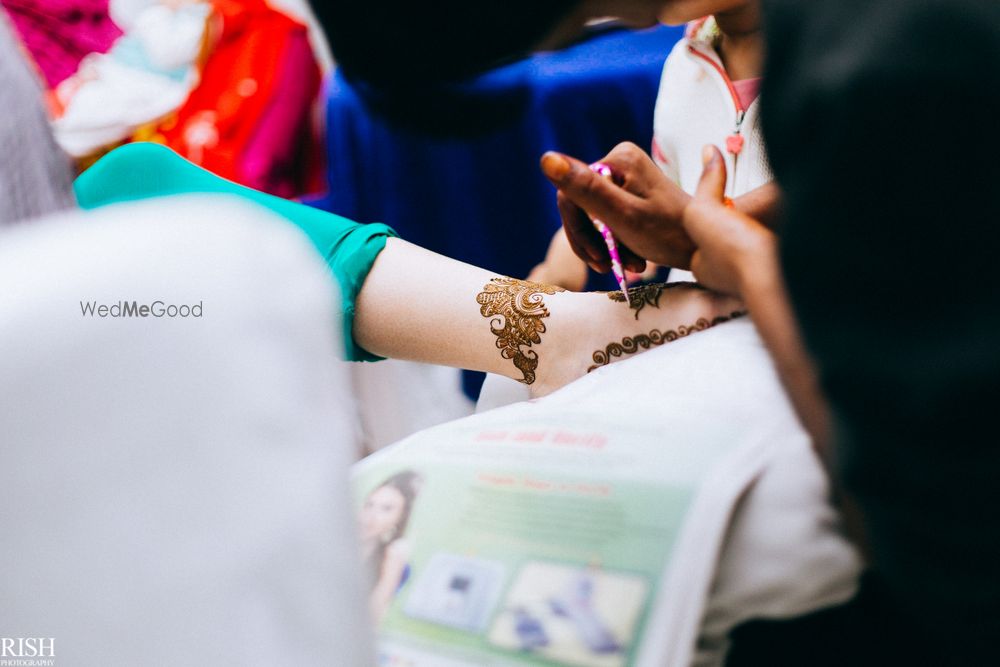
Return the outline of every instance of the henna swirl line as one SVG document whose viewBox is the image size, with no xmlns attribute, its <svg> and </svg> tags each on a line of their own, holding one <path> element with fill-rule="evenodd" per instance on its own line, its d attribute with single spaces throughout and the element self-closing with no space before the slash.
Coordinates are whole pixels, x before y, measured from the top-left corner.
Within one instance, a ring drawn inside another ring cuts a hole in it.
<svg viewBox="0 0 1000 667">
<path fill-rule="evenodd" d="M 530 385 L 535 381 L 539 360 L 537 352 L 530 347 L 541 342 L 541 335 L 547 330 L 543 319 L 550 315 L 544 303 L 544 296 L 566 291 L 562 288 L 505 277 L 491 279 L 477 296 L 476 301 L 481 306 L 480 311 L 483 318 L 490 318 L 490 330 L 497 338 L 496 345 L 503 359 L 511 360 L 524 377 L 519 382 Z"/>
<path fill-rule="evenodd" d="M 745 311 L 732 312 L 729 316 L 718 316 L 710 320 L 706 318 L 700 318 L 692 325 L 682 325 L 673 330 L 661 331 L 655 328 L 647 334 L 639 334 L 635 336 L 622 338 L 621 342 L 611 342 L 602 350 L 595 351 L 592 356 L 594 364 L 587 369 L 587 373 L 611 363 L 612 359 L 635 353 L 641 349 L 646 350 L 678 339 L 745 315 Z"/>
<path fill-rule="evenodd" d="M 628 289 L 629 307 L 634 310 L 635 320 L 639 320 L 639 313 L 648 305 L 654 308 L 659 308 L 660 296 L 665 289 L 673 289 L 679 287 L 695 288 L 701 290 L 705 289 L 701 284 L 688 281 L 678 281 L 671 283 L 650 283 L 636 286 Z M 626 302 L 625 294 L 620 290 L 607 292 L 608 298 L 616 302 Z"/>
</svg>

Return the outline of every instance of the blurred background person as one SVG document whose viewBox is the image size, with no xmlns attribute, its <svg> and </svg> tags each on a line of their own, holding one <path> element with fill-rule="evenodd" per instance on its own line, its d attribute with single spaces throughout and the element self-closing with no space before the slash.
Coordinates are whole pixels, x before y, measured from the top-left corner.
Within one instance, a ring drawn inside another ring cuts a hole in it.
<svg viewBox="0 0 1000 667">
<path fill-rule="evenodd" d="M 0 4 L 12 18 L 26 50 L 44 80 L 57 141 L 82 170 L 115 146 L 132 141 L 152 141 L 165 144 L 190 160 L 230 180 L 289 198 L 319 192 L 323 186 L 318 124 L 315 115 L 321 81 L 322 39 L 312 39 L 306 22 L 263 0 L 3 0 Z"/>
</svg>

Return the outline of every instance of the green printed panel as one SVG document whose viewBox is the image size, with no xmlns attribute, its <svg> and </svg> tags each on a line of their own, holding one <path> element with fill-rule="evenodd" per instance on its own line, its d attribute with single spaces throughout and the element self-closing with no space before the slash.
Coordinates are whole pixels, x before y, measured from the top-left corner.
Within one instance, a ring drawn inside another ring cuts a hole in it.
<svg viewBox="0 0 1000 667">
<path fill-rule="evenodd" d="M 368 562 L 381 590 L 393 592 L 380 624 L 383 637 L 486 664 L 491 657 L 504 664 L 623 667 L 632 663 L 632 650 L 642 632 L 650 604 L 692 498 L 692 488 L 640 482 L 587 480 L 575 477 L 471 465 L 408 465 L 398 457 L 364 468 L 355 480 L 362 531 L 375 532 L 366 522 L 364 506 L 387 479 L 404 471 L 403 479 L 414 480 L 407 530 L 390 549 L 368 548 Z M 399 577 L 399 567 L 385 567 L 376 554 L 390 551 L 408 560 Z"/>
</svg>

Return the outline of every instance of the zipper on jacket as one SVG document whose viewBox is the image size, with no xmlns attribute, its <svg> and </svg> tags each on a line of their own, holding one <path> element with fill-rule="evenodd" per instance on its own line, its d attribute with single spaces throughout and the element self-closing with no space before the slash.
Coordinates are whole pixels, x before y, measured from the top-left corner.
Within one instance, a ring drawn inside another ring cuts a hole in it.
<svg viewBox="0 0 1000 667">
<path fill-rule="evenodd" d="M 693 45 L 689 43 L 688 48 L 690 53 L 700 58 L 712 66 L 721 77 L 729 92 L 736 110 L 736 114 L 733 133 L 726 138 L 726 151 L 732 155 L 733 163 L 732 172 L 729 177 L 729 188 L 731 193 L 735 188 L 736 172 L 738 157 L 742 150 L 744 143 L 744 138 L 742 134 L 742 126 L 746 116 L 747 110 L 743 105 L 732 81 L 722 65 L 709 56 L 701 52 Z"/>
</svg>

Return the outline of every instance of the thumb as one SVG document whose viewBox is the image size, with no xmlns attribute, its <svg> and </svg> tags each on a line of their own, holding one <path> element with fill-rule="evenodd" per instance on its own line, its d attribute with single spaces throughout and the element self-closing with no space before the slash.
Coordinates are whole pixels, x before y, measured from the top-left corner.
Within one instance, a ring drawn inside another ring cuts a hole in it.
<svg viewBox="0 0 1000 667">
<path fill-rule="evenodd" d="M 703 172 L 695 192 L 695 199 L 721 202 L 724 197 L 727 178 L 727 172 L 725 162 L 720 151 L 715 146 L 707 145 L 703 148 L 702 159 L 704 167 Z"/>
</svg>

